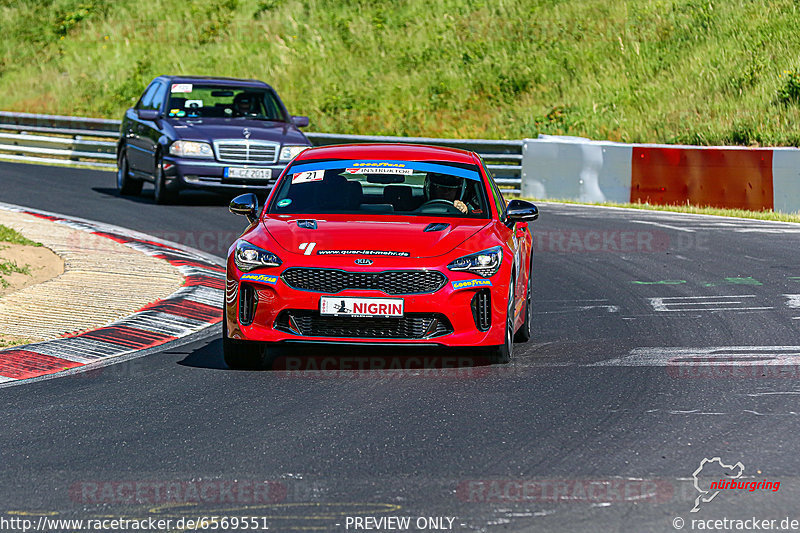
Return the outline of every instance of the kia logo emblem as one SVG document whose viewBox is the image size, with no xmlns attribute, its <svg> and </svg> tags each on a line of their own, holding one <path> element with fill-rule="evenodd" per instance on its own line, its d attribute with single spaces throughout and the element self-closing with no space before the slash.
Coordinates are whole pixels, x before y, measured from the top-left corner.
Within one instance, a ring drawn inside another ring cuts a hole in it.
<svg viewBox="0 0 800 533">
<path fill-rule="evenodd" d="M 355 264 L 362 265 L 370 265 L 374 262 L 370 259 L 364 258 L 354 260 Z"/>
</svg>

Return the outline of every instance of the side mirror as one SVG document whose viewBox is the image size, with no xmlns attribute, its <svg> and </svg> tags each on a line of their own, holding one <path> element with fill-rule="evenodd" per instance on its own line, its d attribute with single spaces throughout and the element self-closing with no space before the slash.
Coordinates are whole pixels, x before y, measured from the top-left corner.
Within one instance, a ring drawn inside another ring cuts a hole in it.
<svg viewBox="0 0 800 533">
<path fill-rule="evenodd" d="M 302 127 L 307 127 L 309 124 L 309 117 L 305 116 L 292 116 L 291 119 L 292 123 L 297 127 L 301 128 Z"/>
<path fill-rule="evenodd" d="M 514 199 L 509 202 L 506 213 L 508 223 L 509 222 L 527 222 L 537 220 L 539 215 L 537 206 L 530 202 L 522 200 Z"/>
<path fill-rule="evenodd" d="M 258 218 L 258 199 L 256 195 L 252 193 L 247 193 L 238 196 L 231 201 L 229 207 L 230 212 L 237 215 L 242 215 L 246 216 L 250 224 L 254 224 Z"/>
<path fill-rule="evenodd" d="M 136 113 L 139 119 L 144 120 L 153 121 L 161 117 L 161 114 L 159 110 L 149 109 L 137 109 Z"/>
</svg>

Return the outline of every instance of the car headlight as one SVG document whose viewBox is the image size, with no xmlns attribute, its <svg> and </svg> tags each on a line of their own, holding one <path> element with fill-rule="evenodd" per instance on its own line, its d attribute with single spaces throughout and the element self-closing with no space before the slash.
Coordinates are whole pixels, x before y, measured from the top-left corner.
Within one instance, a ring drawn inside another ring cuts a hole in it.
<svg viewBox="0 0 800 533">
<path fill-rule="evenodd" d="M 173 143 L 172 144 L 169 149 L 170 154 L 181 157 L 195 157 L 210 158 L 214 157 L 213 151 L 210 144 L 203 142 L 178 140 Z"/>
<path fill-rule="evenodd" d="M 280 266 L 283 262 L 275 254 L 258 247 L 246 241 L 237 241 L 236 248 L 234 254 L 234 261 L 239 270 L 244 272 L 248 272 L 256 268 Z"/>
<path fill-rule="evenodd" d="M 459 258 L 448 264 L 447 268 L 452 271 L 468 271 L 487 278 L 492 276 L 498 272 L 502 261 L 502 248 L 498 246 Z"/>
<path fill-rule="evenodd" d="M 279 162 L 284 162 L 289 161 L 302 152 L 311 146 L 283 146 L 280 152 Z"/>
</svg>

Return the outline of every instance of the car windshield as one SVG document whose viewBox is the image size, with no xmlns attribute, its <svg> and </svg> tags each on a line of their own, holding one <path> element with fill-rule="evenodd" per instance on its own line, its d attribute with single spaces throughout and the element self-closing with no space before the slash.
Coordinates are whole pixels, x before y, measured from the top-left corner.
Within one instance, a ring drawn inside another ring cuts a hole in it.
<svg viewBox="0 0 800 533">
<path fill-rule="evenodd" d="M 172 118 L 244 118 L 262 120 L 286 121 L 281 108 L 273 92 L 267 89 L 263 89 L 248 87 L 214 85 L 210 86 L 187 83 L 172 83 L 167 108 L 167 115 Z"/>
<path fill-rule="evenodd" d="M 288 169 L 268 208 L 268 213 L 281 214 L 325 214 L 342 213 L 386 215 L 408 215 L 483 218 L 490 217 L 483 183 L 477 166 L 447 162 L 430 162 L 371 160 L 299 161 Z"/>
</svg>

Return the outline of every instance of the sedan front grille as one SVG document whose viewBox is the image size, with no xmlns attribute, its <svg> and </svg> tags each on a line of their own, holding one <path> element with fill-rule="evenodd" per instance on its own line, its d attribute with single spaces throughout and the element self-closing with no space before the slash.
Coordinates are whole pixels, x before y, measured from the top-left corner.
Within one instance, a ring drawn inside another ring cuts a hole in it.
<svg viewBox="0 0 800 533">
<path fill-rule="evenodd" d="M 279 144 L 265 141 L 247 140 L 221 140 L 214 143 L 216 150 L 217 159 L 222 162 L 241 163 L 251 163 L 270 164 L 274 163 L 277 159 Z"/>
<path fill-rule="evenodd" d="M 300 290 L 332 294 L 348 289 L 371 290 L 378 290 L 390 295 L 422 294 L 433 293 L 442 288 L 448 280 L 440 271 L 412 270 L 373 272 L 353 272 L 335 269 L 315 268 L 290 268 L 282 273 L 282 280 L 291 287 Z"/>
<path fill-rule="evenodd" d="M 453 327 L 444 315 L 437 313 L 407 313 L 404 317 L 381 318 L 372 318 L 324 316 L 317 311 L 303 310 L 283 310 L 276 320 L 275 329 L 302 336 L 313 337 L 361 338 L 382 339 L 428 339 L 453 333 Z"/>
</svg>

